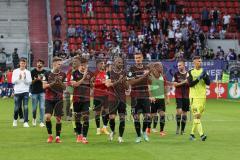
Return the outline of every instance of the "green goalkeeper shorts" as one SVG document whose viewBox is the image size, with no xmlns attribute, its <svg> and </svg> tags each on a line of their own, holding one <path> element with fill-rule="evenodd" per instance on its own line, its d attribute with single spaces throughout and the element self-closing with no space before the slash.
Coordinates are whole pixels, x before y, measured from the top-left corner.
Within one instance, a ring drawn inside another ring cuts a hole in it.
<svg viewBox="0 0 240 160">
<path fill-rule="evenodd" d="M 204 113 L 205 109 L 206 102 L 206 98 L 191 98 L 190 101 L 191 110 L 193 115 L 199 114 L 202 115 Z"/>
</svg>

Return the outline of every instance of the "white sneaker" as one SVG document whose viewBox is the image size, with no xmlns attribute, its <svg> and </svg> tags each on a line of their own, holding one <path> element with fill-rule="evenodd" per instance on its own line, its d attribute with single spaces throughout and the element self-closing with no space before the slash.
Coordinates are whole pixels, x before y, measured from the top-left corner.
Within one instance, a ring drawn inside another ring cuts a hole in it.
<svg viewBox="0 0 240 160">
<path fill-rule="evenodd" d="M 109 140 L 112 141 L 114 137 L 114 132 L 111 132 L 109 135 Z"/>
<path fill-rule="evenodd" d="M 19 119 L 19 122 L 23 123 L 24 121 L 23 117 L 22 119 Z"/>
<path fill-rule="evenodd" d="M 36 119 L 33 119 L 32 122 L 32 124 L 35 128 L 36 124 Z"/>
<path fill-rule="evenodd" d="M 101 129 L 99 128 L 97 128 L 97 132 L 96 135 L 100 135 L 101 133 Z"/>
<path fill-rule="evenodd" d="M 26 122 L 24 122 L 23 127 L 25 128 L 29 128 L 29 124 Z"/>
<path fill-rule="evenodd" d="M 17 120 L 13 120 L 13 127 L 17 127 Z"/>
<path fill-rule="evenodd" d="M 119 143 L 123 143 L 124 141 L 122 137 L 118 137 L 118 141 Z"/>
<path fill-rule="evenodd" d="M 41 126 L 39 127 L 45 127 L 45 125 L 42 121 L 39 125 Z"/>
<path fill-rule="evenodd" d="M 157 129 L 155 128 L 153 128 L 152 131 L 154 133 L 158 133 Z"/>
</svg>

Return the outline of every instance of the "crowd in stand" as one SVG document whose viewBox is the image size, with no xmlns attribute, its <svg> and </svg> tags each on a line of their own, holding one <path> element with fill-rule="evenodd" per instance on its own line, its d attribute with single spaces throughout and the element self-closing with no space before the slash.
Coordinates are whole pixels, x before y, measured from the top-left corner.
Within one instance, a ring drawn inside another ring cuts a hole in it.
<svg viewBox="0 0 240 160">
<path fill-rule="evenodd" d="M 86 26 L 76 25 L 78 26 L 70 25 L 67 30 L 67 39 L 62 43 L 58 38 L 54 42 L 54 55 L 64 58 L 72 57 L 78 54 L 83 54 L 92 59 L 99 57 L 111 58 L 113 55 L 120 54 L 125 57 L 131 59 L 136 51 L 142 51 L 144 55 L 145 59 L 152 60 L 173 59 L 171 60 L 182 58 L 189 59 L 196 55 L 200 55 L 207 59 L 214 59 L 219 56 L 216 54 L 209 56 L 211 53 L 211 49 L 207 48 L 206 43 L 205 44 L 207 38 L 213 39 L 217 37 L 223 39 L 229 27 L 231 18 L 235 19 L 239 31 L 240 17 L 237 13 L 235 18 L 226 13 L 224 13 L 222 17 L 220 12 L 216 7 L 211 10 L 208 8 L 203 8 L 201 17 L 202 23 L 193 18 L 192 15 L 186 13 L 183 7 L 177 5 L 175 0 L 165 1 L 156 0 L 147 2 L 145 7 L 141 9 L 139 0 L 126 0 L 125 15 L 126 24 L 129 31 L 127 37 L 123 35 L 123 34 L 118 26 L 101 26 L 101 32 L 97 32 L 97 30 L 91 30 Z M 88 0 L 83 0 L 81 5 L 83 13 L 93 12 L 90 17 L 94 17 L 94 1 Z M 82 42 L 81 46 L 70 47 L 69 40 L 72 38 L 78 38 Z M 115 12 L 118 12 L 119 4 L 119 0 L 113 0 L 113 7 Z M 200 25 L 209 27 L 209 34 L 206 36 Z M 142 14 L 147 15 L 148 19 L 142 22 L 141 19 Z M 177 13 L 172 20 L 169 19 L 169 13 Z M 101 45 L 101 50 L 96 50 L 96 45 Z M 104 0 L 104 4 L 110 4 L 110 0 Z M 161 13 L 161 17 L 159 17 L 159 13 Z M 222 26 L 219 28 L 221 22 Z"/>
</svg>

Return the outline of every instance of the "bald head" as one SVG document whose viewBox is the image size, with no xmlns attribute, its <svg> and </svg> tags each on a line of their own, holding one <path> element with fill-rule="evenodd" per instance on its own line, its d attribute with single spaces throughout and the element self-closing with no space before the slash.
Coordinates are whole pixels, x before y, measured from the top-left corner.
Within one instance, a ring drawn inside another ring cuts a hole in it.
<svg viewBox="0 0 240 160">
<path fill-rule="evenodd" d="M 114 61 L 114 66 L 118 69 L 122 69 L 124 64 L 123 61 L 124 60 L 120 57 L 117 57 Z"/>
</svg>

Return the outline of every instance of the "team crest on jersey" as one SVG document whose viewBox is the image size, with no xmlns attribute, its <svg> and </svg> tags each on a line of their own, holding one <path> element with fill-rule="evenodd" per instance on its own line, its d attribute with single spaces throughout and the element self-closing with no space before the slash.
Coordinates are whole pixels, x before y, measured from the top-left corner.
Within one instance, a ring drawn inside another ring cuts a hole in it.
<svg viewBox="0 0 240 160">
<path fill-rule="evenodd" d="M 85 77 L 88 79 L 90 79 L 90 75 L 89 74 Z"/>
</svg>

